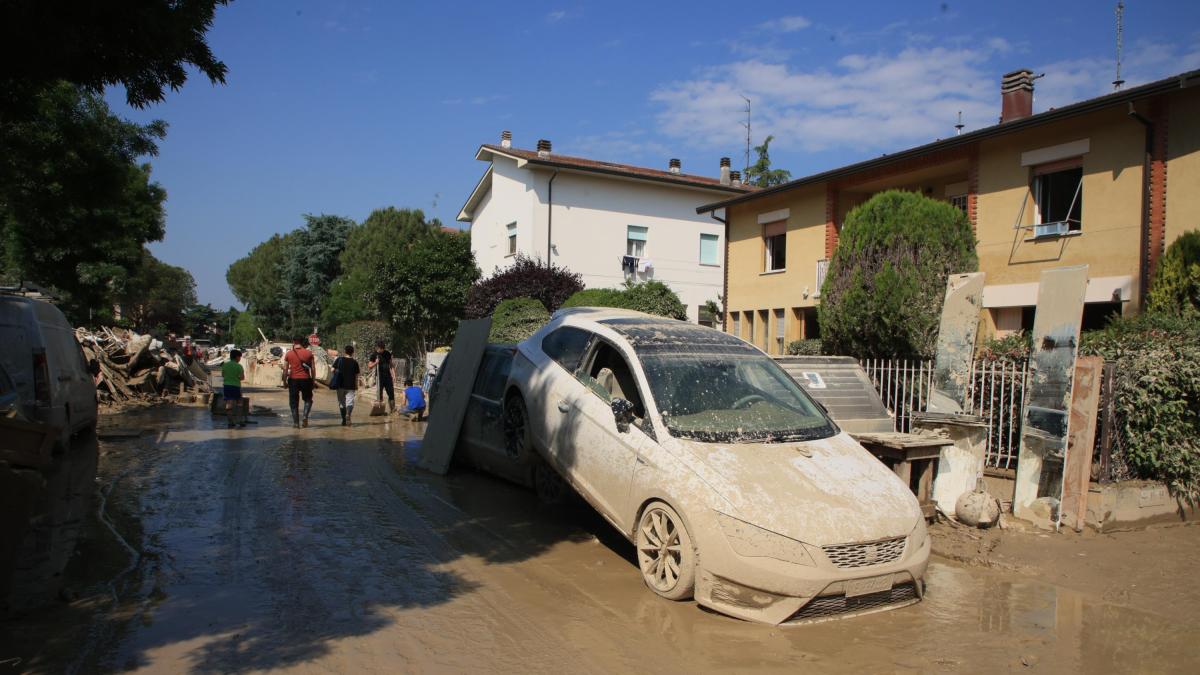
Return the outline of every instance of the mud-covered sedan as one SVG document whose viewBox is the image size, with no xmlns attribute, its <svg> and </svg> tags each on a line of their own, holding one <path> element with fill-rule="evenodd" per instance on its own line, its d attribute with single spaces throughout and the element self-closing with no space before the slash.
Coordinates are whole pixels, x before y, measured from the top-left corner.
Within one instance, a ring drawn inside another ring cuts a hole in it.
<svg viewBox="0 0 1200 675">
<path fill-rule="evenodd" d="M 772 623 L 798 623 L 900 607 L 920 600 L 930 547 L 918 502 L 905 484 L 833 423 L 818 404 L 769 357 L 742 340 L 713 329 L 624 310 L 579 308 L 559 311 L 550 322 L 529 339 L 514 347 L 491 347 L 481 368 L 459 447 L 468 461 L 550 493 L 557 478 L 546 471 L 547 463 L 636 547 L 638 564 L 648 587 L 673 601 L 694 597 L 700 604 L 737 617 Z"/>
</svg>

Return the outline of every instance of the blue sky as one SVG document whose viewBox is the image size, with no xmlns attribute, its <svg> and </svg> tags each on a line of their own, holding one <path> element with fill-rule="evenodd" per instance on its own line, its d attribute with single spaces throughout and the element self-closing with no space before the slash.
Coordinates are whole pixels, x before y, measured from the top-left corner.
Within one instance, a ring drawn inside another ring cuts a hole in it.
<svg viewBox="0 0 1200 675">
<path fill-rule="evenodd" d="M 723 154 L 740 166 L 744 149 L 742 93 L 753 100 L 755 141 L 774 133 L 773 162 L 799 176 L 948 136 L 960 109 L 969 130 L 993 123 L 999 112 L 999 76 L 1020 66 L 1047 73 L 1037 84 L 1035 111 L 1108 92 L 1115 68 L 1115 2 L 799 2 L 781 3 L 295 2 L 238 0 L 219 10 L 208 43 L 230 69 L 224 87 L 195 77 L 165 102 L 142 111 L 128 109 L 118 88 L 107 95 L 117 112 L 136 120 L 164 119 L 171 127 L 153 163 L 155 179 L 167 189 L 167 236 L 151 248 L 163 260 L 189 269 L 197 279 L 199 300 L 221 307 L 236 304 L 223 279 L 226 266 L 272 234 L 300 227 L 303 213 L 331 213 L 361 220 L 377 206 L 417 207 L 449 225 L 485 167 L 472 158 L 477 147 L 510 128 L 518 147 L 533 147 L 538 137 L 551 139 L 557 152 L 658 167 L 679 156 L 685 172 L 714 175 Z M 1200 3 L 1127 0 L 1125 12 L 1125 75 L 1131 85 L 1200 67 Z"/>
</svg>

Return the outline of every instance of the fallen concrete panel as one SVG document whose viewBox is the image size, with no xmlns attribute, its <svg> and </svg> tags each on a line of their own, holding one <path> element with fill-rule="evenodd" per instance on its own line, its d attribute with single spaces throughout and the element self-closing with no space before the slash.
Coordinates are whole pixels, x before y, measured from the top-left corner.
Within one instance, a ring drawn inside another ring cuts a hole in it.
<svg viewBox="0 0 1200 675">
<path fill-rule="evenodd" d="M 1087 280 L 1088 267 L 1084 265 L 1046 270 L 1041 275 L 1033 333 L 1027 394 L 1024 407 L 1021 443 L 1013 507 L 1015 516 L 1043 524 L 1048 524 L 1057 529 L 1061 512 L 1064 463 L 1070 420 L 1071 394 Z"/>
<path fill-rule="evenodd" d="M 446 360 L 436 393 L 437 399 L 430 402 L 431 414 L 422 444 L 422 453 L 418 466 L 438 474 L 445 474 L 448 470 L 457 441 L 476 375 L 486 347 L 491 321 L 490 317 L 468 321 L 460 321 L 451 350 L 453 357 Z"/>
<path fill-rule="evenodd" d="M 1062 511 L 1062 522 L 1077 531 L 1082 531 L 1086 520 L 1091 469 L 1103 368 L 1103 358 L 1096 356 L 1086 356 L 1078 359 L 1075 371 L 1063 484 Z"/>
<path fill-rule="evenodd" d="M 963 412 L 968 394 L 985 275 L 981 273 L 952 274 L 948 279 L 938 337 L 932 389 L 927 408 L 928 412 L 955 413 Z"/>
</svg>

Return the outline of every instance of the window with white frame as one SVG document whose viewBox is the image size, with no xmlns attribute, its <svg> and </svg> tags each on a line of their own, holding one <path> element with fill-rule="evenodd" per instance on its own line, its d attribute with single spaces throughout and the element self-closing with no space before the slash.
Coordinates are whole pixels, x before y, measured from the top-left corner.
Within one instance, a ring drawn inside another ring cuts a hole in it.
<svg viewBox="0 0 1200 675">
<path fill-rule="evenodd" d="M 646 243 L 648 232 L 648 228 L 644 226 L 627 225 L 627 246 L 626 255 L 640 258 L 645 256 Z"/>
<path fill-rule="evenodd" d="M 1068 231 L 1080 231 L 1083 202 L 1082 185 L 1082 161 L 1077 158 L 1034 167 L 1033 194 L 1036 207 L 1036 224 L 1044 227 L 1038 228 L 1039 233 L 1044 235 L 1057 234 Z"/>
<path fill-rule="evenodd" d="M 764 257 L 764 271 L 768 272 L 783 271 L 786 267 L 786 221 L 781 221 L 763 225 Z"/>
<path fill-rule="evenodd" d="M 701 265 L 719 265 L 719 251 L 718 247 L 719 239 L 718 235 L 712 234 L 700 234 L 700 240 L 699 261 Z"/>
<path fill-rule="evenodd" d="M 785 309 L 774 309 L 774 316 L 776 327 L 775 333 L 776 349 L 776 353 L 780 355 L 785 354 L 786 326 Z"/>
<path fill-rule="evenodd" d="M 507 231 L 507 255 L 511 256 L 517 254 L 517 226 L 516 221 L 507 225 L 506 229 Z"/>
</svg>

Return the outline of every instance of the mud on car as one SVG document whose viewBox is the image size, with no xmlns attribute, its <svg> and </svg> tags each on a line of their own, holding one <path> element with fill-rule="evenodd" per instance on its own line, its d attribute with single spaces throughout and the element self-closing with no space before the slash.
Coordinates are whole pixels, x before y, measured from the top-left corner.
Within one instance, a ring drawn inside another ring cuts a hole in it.
<svg viewBox="0 0 1200 675">
<path fill-rule="evenodd" d="M 769 357 L 739 338 L 705 327 L 624 310 L 577 308 L 558 311 L 549 323 L 520 345 L 489 345 L 479 369 L 457 452 L 458 459 L 537 489 L 542 496 L 553 499 L 563 479 L 634 545 L 644 583 L 654 592 L 673 601 L 693 598 L 701 605 L 740 618 L 774 624 L 799 623 L 900 607 L 920 601 L 930 548 L 925 523 L 914 495 L 894 474 L 837 426 L 819 405 Z"/>
</svg>

